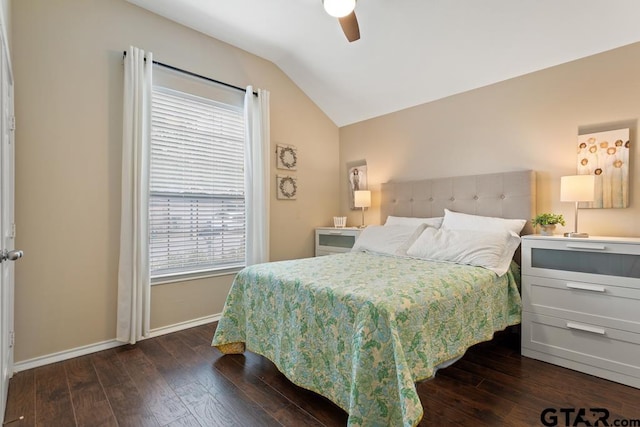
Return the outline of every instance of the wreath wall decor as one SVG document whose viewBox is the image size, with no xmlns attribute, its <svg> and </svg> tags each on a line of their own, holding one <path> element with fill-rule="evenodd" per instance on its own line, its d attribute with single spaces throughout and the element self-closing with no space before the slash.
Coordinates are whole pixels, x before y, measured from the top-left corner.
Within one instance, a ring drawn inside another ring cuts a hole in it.
<svg viewBox="0 0 640 427">
<path fill-rule="evenodd" d="M 277 199 L 286 200 L 293 200 L 297 199 L 297 191 L 298 189 L 297 178 L 293 176 L 283 175 L 277 175 L 276 179 L 277 191 Z"/>
<path fill-rule="evenodd" d="M 297 149 L 294 145 L 289 145 L 277 144 L 276 155 L 276 166 L 278 169 L 291 170 L 297 170 L 298 157 L 297 154 Z"/>
</svg>

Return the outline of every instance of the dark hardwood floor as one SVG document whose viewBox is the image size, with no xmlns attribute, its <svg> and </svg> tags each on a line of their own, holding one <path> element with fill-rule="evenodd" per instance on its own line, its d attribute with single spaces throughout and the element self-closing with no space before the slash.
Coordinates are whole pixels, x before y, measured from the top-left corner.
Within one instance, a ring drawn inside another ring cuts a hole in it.
<svg viewBox="0 0 640 427">
<path fill-rule="evenodd" d="M 324 398 L 293 385 L 267 359 L 249 352 L 244 355 L 223 356 L 210 345 L 215 323 L 143 341 L 133 346 L 125 346 L 18 373 L 11 379 L 5 423 L 24 415 L 24 420 L 9 423 L 10 427 L 35 426 L 172 426 L 345 426 L 347 414 Z M 547 408 L 553 408 L 545 419 L 546 425 L 588 425 L 575 422 L 581 408 L 587 409 L 582 418 L 593 421 L 594 414 L 588 408 L 603 408 L 609 411 L 609 426 L 617 419 L 640 420 L 640 390 L 519 356 L 519 335 L 508 331 L 497 335 L 493 341 L 475 346 L 455 365 L 439 371 L 434 379 L 422 382 L 417 386 L 426 412 L 420 426 L 542 426 L 541 413 Z"/>
</svg>

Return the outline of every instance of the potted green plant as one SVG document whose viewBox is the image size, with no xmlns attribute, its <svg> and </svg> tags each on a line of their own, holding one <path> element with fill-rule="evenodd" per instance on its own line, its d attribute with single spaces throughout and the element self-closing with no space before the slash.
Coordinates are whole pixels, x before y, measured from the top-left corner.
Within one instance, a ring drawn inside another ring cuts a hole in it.
<svg viewBox="0 0 640 427">
<path fill-rule="evenodd" d="M 540 226 L 540 234 L 549 236 L 553 234 L 557 224 L 565 225 L 565 221 L 562 214 L 544 213 L 538 215 L 531 220 L 534 227 Z"/>
</svg>

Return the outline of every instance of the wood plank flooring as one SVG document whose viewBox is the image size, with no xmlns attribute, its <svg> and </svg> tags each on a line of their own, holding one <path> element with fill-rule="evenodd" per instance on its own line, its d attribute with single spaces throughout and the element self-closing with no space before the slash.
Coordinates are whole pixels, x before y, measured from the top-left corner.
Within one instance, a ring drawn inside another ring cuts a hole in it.
<svg viewBox="0 0 640 427">
<path fill-rule="evenodd" d="M 18 373 L 11 379 L 5 419 L 9 427 L 38 426 L 162 426 L 177 427 L 222 426 L 345 426 L 347 414 L 323 397 L 293 385 L 266 359 L 252 353 L 224 357 L 210 345 L 215 327 L 214 323 L 143 341 L 134 346 L 125 346 Z M 451 367 L 439 371 L 435 379 L 417 384 L 425 412 L 421 426 L 544 426 L 540 413 L 547 408 L 554 408 L 544 421 L 548 425 L 588 425 L 575 422 L 580 408 L 587 409 L 584 420 L 596 420 L 588 408 L 603 408 L 609 411 L 609 425 L 615 420 L 640 420 L 640 390 L 519 356 L 519 335 L 508 331 L 497 334 L 495 340 L 472 347 L 463 358 Z M 23 420 L 10 422 L 23 415 Z"/>
</svg>

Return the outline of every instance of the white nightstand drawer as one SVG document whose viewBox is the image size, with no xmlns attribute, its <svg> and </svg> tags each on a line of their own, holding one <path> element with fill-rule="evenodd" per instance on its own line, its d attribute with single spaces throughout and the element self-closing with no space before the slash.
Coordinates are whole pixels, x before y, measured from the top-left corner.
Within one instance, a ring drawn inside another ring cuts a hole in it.
<svg viewBox="0 0 640 427">
<path fill-rule="evenodd" d="M 334 248 L 330 249 L 317 249 L 315 253 L 315 256 L 323 256 L 340 253 L 347 252 L 351 251 L 350 250 L 350 249 L 337 248 Z"/>
<path fill-rule="evenodd" d="M 523 298 L 523 310 L 537 314 L 560 317 L 576 321 L 591 323 L 633 332 L 640 333 L 640 289 L 635 289 L 599 284 L 532 276 L 523 276 L 522 292 Z"/>
<path fill-rule="evenodd" d="M 335 253 L 349 252 L 353 246 L 361 231 L 361 229 L 353 228 L 342 228 L 320 227 L 315 229 L 315 252 L 316 256 L 327 255 Z"/>
<path fill-rule="evenodd" d="M 640 334 L 585 323 L 569 321 L 565 319 L 523 312 L 522 338 L 527 347 L 522 349 L 523 355 L 544 360 L 574 369 L 582 370 L 594 374 L 607 377 L 607 372 L 622 374 L 622 378 L 613 374 L 614 380 L 639 387 L 640 383 Z M 535 357 L 540 354 L 544 357 Z"/>
</svg>

